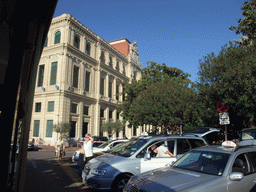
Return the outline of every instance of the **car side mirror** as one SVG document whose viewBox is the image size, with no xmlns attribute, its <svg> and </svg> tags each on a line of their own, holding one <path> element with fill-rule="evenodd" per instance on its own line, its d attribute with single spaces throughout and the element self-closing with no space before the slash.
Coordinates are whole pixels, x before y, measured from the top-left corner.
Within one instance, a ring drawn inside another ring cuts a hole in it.
<svg viewBox="0 0 256 192">
<path fill-rule="evenodd" d="M 150 158 L 150 153 L 147 151 L 144 157 L 145 162 L 146 160 L 150 160 L 151 156 Z"/>
<path fill-rule="evenodd" d="M 229 176 L 230 180 L 235 181 L 239 181 L 243 179 L 244 175 L 243 173 L 239 172 L 232 172 Z"/>
</svg>

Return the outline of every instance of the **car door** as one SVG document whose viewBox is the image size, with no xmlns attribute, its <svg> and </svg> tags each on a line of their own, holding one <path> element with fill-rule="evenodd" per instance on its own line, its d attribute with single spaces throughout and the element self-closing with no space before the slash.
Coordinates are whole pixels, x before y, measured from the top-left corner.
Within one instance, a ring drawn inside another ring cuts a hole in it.
<svg viewBox="0 0 256 192">
<path fill-rule="evenodd" d="M 173 162 L 175 162 L 177 158 L 175 157 L 156 157 L 156 154 L 151 150 L 151 146 L 155 145 L 159 146 L 163 145 L 166 146 L 171 153 L 174 153 L 175 140 L 173 139 L 168 139 L 164 141 L 160 141 L 152 143 L 146 147 L 145 146 L 144 152 L 144 156 L 145 157 L 141 158 L 140 169 L 140 173 L 141 173 L 152 170 L 158 168 L 166 166 L 170 166 Z M 143 155 L 139 156 L 142 157 L 142 156 Z"/>
<path fill-rule="evenodd" d="M 179 159 L 182 155 L 191 150 L 190 146 L 186 139 L 177 139 L 177 159 Z"/>
<path fill-rule="evenodd" d="M 233 172 L 242 172 L 244 175 L 243 179 L 242 179 L 239 181 L 231 181 L 229 178 L 227 182 L 228 187 L 228 191 L 232 192 L 251 191 L 255 191 L 255 183 L 256 179 L 255 166 L 254 168 L 253 163 L 250 159 L 250 154 L 246 153 L 244 153 L 239 155 L 234 159 L 233 165 L 230 171 L 230 173 Z M 256 157 L 256 155 L 253 156 Z M 256 160 L 255 158 L 254 161 Z"/>
</svg>

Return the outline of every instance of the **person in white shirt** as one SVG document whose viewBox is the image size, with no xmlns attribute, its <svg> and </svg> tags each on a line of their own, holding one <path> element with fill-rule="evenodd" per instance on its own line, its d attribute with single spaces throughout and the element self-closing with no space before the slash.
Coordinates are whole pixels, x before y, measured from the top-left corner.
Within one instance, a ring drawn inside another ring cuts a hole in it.
<svg viewBox="0 0 256 192">
<path fill-rule="evenodd" d="M 174 157 L 174 155 L 167 149 L 168 148 L 162 145 L 158 147 L 156 145 L 152 145 L 154 146 L 151 146 L 151 150 L 155 153 L 157 153 L 156 157 Z"/>
<path fill-rule="evenodd" d="M 84 154 L 84 158 L 85 164 L 90 160 L 92 159 L 93 155 L 93 144 L 94 140 L 91 136 L 90 134 L 86 134 L 85 136 L 85 140 L 83 144 Z"/>
<path fill-rule="evenodd" d="M 66 155 L 65 154 L 65 147 L 63 139 L 62 141 L 62 137 L 61 135 L 55 145 L 56 151 L 57 149 L 58 159 L 62 159 L 62 156 Z"/>
<path fill-rule="evenodd" d="M 245 132 L 242 138 L 242 140 L 247 140 L 254 139 L 254 137 L 253 137 L 247 133 Z"/>
</svg>

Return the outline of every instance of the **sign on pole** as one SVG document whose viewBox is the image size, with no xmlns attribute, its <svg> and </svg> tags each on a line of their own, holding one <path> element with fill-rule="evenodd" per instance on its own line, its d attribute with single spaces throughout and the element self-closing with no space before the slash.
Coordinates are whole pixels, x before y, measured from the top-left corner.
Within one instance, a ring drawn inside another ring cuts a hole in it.
<svg viewBox="0 0 256 192">
<path fill-rule="evenodd" d="M 220 125 L 225 125 L 230 124 L 229 116 L 228 112 L 223 112 L 225 113 L 219 113 L 219 117 Z"/>
<path fill-rule="evenodd" d="M 227 112 L 229 107 L 228 104 L 226 104 L 221 101 L 220 100 L 217 104 L 217 108 L 220 113 L 222 113 Z"/>
</svg>

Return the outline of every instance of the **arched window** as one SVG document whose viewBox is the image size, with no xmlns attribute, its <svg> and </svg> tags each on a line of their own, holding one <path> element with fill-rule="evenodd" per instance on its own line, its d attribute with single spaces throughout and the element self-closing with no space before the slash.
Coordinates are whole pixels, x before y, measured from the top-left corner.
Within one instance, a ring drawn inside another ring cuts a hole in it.
<svg viewBox="0 0 256 192">
<path fill-rule="evenodd" d="M 86 53 L 90 56 L 91 47 L 90 43 L 87 43 L 86 46 Z"/>
<path fill-rule="evenodd" d="M 55 33 L 54 44 L 56 44 L 60 43 L 61 36 L 61 32 L 59 31 L 58 31 Z"/>
<path fill-rule="evenodd" d="M 74 46 L 79 49 L 80 47 L 80 39 L 78 35 L 76 35 L 74 41 Z"/>
</svg>

